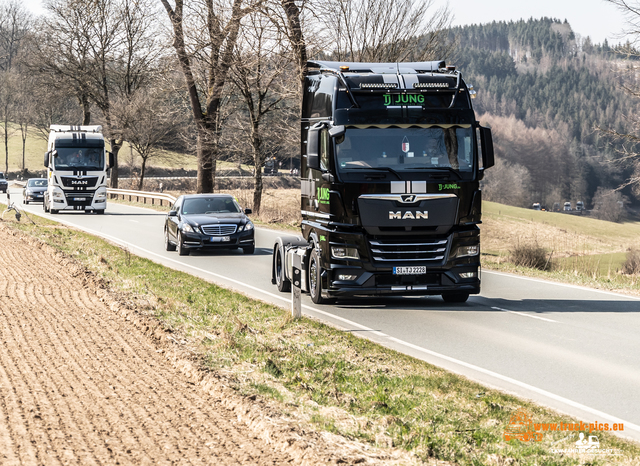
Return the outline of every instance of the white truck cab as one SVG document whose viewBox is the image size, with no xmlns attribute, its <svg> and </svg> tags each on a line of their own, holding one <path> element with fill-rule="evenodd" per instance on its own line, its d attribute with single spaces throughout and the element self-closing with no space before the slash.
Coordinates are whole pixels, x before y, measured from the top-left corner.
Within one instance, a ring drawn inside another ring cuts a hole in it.
<svg viewBox="0 0 640 466">
<path fill-rule="evenodd" d="M 45 211 L 55 214 L 62 210 L 79 210 L 103 214 L 106 208 L 107 200 L 107 181 L 108 171 L 114 164 L 114 158 L 112 153 L 106 151 L 104 138 L 101 126 L 51 125 L 47 149 L 44 159 L 44 164 L 47 169 L 48 187 L 44 197 L 43 207 Z"/>
</svg>

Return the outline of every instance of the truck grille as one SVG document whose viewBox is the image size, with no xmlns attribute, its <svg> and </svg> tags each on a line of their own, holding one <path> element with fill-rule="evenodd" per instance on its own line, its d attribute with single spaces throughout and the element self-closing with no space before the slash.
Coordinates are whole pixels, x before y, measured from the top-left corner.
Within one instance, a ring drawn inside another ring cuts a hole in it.
<svg viewBox="0 0 640 466">
<path fill-rule="evenodd" d="M 448 247 L 449 239 L 436 239 L 427 241 L 401 240 L 383 239 L 369 240 L 373 261 L 386 262 L 422 262 L 427 261 L 431 263 L 444 262 Z"/>
<path fill-rule="evenodd" d="M 237 225 L 205 225 L 201 227 L 204 234 L 214 236 L 230 235 L 236 232 Z"/>
<path fill-rule="evenodd" d="M 79 191 L 85 190 L 88 188 L 93 188 L 97 185 L 98 177 L 71 177 L 61 176 L 60 178 L 63 186 L 66 188 L 73 188 Z"/>
</svg>

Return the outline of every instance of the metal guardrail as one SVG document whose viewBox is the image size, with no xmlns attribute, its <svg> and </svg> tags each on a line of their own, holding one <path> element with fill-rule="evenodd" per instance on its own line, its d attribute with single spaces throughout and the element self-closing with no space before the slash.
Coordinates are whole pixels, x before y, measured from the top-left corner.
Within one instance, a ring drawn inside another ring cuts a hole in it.
<svg viewBox="0 0 640 466">
<path fill-rule="evenodd" d="M 110 197 L 118 199 L 122 196 L 122 199 L 133 201 L 140 202 L 140 199 L 143 199 L 143 203 L 147 204 L 147 199 L 150 199 L 151 205 L 155 205 L 155 201 L 159 201 L 158 205 L 162 206 L 164 201 L 169 205 L 173 204 L 177 198 L 169 194 L 153 192 L 107 188 L 107 192 Z"/>
</svg>

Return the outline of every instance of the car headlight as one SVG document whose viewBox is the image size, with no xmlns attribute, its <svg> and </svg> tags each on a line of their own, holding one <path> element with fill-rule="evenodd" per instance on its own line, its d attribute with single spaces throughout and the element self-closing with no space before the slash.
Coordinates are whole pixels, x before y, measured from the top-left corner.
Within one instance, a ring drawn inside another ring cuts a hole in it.
<svg viewBox="0 0 640 466">
<path fill-rule="evenodd" d="M 184 225 L 183 223 L 182 230 L 185 232 L 194 232 L 194 230 L 192 226 L 190 224 L 186 223 Z"/>
<path fill-rule="evenodd" d="M 339 259 L 359 259 L 359 255 L 356 247 L 331 246 L 331 252 L 333 257 Z"/>
<path fill-rule="evenodd" d="M 479 245 L 475 244 L 477 245 L 465 246 L 459 246 L 455 257 L 459 258 L 461 257 L 465 257 L 477 255 L 479 252 Z"/>
<path fill-rule="evenodd" d="M 244 225 L 244 230 L 246 231 L 251 230 L 255 227 L 254 226 L 252 222 L 247 222 L 245 226 Z"/>
</svg>

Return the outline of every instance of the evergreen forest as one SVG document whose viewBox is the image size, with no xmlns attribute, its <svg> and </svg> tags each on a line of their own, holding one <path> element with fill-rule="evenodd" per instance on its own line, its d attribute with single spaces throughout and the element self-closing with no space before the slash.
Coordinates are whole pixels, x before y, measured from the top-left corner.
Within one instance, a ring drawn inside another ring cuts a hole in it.
<svg viewBox="0 0 640 466">
<path fill-rule="evenodd" d="M 628 184 L 638 173 L 638 165 L 627 155 L 637 151 L 636 146 L 625 143 L 625 139 L 608 137 L 612 130 L 620 134 L 633 134 L 639 101 L 631 95 L 636 86 L 637 55 L 629 43 L 611 46 L 606 41 L 602 44 L 593 44 L 589 37 L 583 38 L 573 32 L 569 23 L 557 19 L 544 18 L 456 27 L 449 30 L 449 42 L 456 44 L 455 51 L 448 61 L 458 67 L 468 84 L 472 84 L 477 92 L 474 107 L 481 123 L 492 127 L 498 165 L 489 171 L 485 180 L 485 199 L 526 207 L 537 201 L 551 208 L 554 203 L 584 201 L 588 207 L 599 189 L 617 189 Z M 620 190 L 620 197 L 630 204 L 640 205 L 640 189 L 630 184 Z"/>
</svg>

